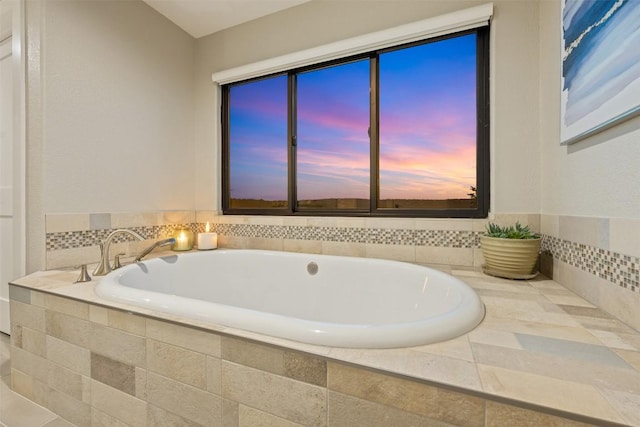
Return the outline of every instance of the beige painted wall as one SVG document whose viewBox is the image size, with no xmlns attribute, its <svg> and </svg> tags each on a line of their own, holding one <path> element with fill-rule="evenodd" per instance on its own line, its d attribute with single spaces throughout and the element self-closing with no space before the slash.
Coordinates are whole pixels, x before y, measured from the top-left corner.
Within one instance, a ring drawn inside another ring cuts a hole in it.
<svg viewBox="0 0 640 427">
<path fill-rule="evenodd" d="M 542 184 L 541 213 L 547 214 L 617 218 L 640 219 L 640 117 L 567 147 L 559 145 L 560 111 L 560 60 L 559 56 L 560 22 L 560 0 L 540 1 L 540 92 L 541 106 L 540 127 L 540 142 L 542 153 Z M 635 229 L 640 230 L 640 221 L 636 221 Z"/>
<path fill-rule="evenodd" d="M 148 210 L 194 209 L 193 190 L 193 89 L 194 39 L 141 1 L 44 1 L 42 45 L 43 157 L 43 208 L 46 213 L 67 212 L 110 212 Z"/>
<path fill-rule="evenodd" d="M 26 4 L 28 62 L 27 66 L 28 88 L 27 218 L 28 272 L 44 268 L 44 214 L 66 212 L 117 212 L 195 209 L 193 182 L 194 83 L 193 76 L 195 40 L 142 1 L 52 1 L 29 0 Z"/>
<path fill-rule="evenodd" d="M 197 122 L 196 133 L 196 151 L 202 155 L 197 159 L 196 204 L 199 210 L 219 210 L 219 183 L 218 179 L 219 147 L 210 145 L 215 138 L 211 125 L 213 108 L 210 99 L 214 88 L 211 82 L 211 73 L 367 33 L 485 3 L 485 1 L 391 1 L 368 2 L 328 1 L 314 1 L 197 40 L 196 61 Z M 495 15 L 492 26 L 492 135 L 491 212 L 539 212 L 541 159 L 539 149 L 538 110 L 538 5 L 536 1 L 505 1 L 494 1 Z M 217 183 L 216 192 L 211 192 L 211 183 Z"/>
</svg>

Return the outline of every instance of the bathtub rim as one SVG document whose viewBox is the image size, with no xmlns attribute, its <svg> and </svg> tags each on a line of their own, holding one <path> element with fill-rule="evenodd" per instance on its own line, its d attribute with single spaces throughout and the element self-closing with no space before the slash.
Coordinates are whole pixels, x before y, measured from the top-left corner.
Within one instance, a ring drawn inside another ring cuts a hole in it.
<svg viewBox="0 0 640 427">
<path fill-rule="evenodd" d="M 373 324 L 348 324 L 325 322 L 298 318 L 233 306 L 129 287 L 118 283 L 116 279 L 125 274 L 129 269 L 136 268 L 134 263 L 114 271 L 102 278 L 95 288 L 95 293 L 101 298 L 108 300 L 159 312 L 182 317 L 188 317 L 224 328 L 238 329 L 275 338 L 295 341 L 306 344 L 340 348 L 378 349 L 404 348 L 426 345 L 453 339 L 471 332 L 482 322 L 486 313 L 485 307 L 476 291 L 462 280 L 454 276 L 427 266 L 399 261 L 318 254 L 310 254 L 252 249 L 220 249 L 213 252 L 189 252 L 166 255 L 172 257 L 181 257 L 199 254 L 219 254 L 240 252 L 266 254 L 288 254 L 335 258 L 354 258 L 360 260 L 379 262 L 391 265 L 406 264 L 440 276 L 445 276 L 454 283 L 461 297 L 459 302 L 454 309 L 439 315 L 417 321 L 401 322 L 379 325 Z M 224 317 L 239 314 L 245 315 L 239 321 L 232 324 L 225 323 Z M 159 262 L 164 256 L 141 262 Z M 192 310 L 181 309 L 188 304 L 194 306 Z M 215 308 L 215 314 L 206 314 L 209 308 Z M 277 333 L 271 332 L 275 325 Z M 292 325 L 292 319 L 297 321 Z"/>
</svg>

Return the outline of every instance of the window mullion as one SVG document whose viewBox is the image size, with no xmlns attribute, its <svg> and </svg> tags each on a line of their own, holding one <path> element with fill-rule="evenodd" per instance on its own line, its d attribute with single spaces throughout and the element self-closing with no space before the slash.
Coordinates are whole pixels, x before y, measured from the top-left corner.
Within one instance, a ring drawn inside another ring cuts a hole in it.
<svg viewBox="0 0 640 427">
<path fill-rule="evenodd" d="M 296 187 L 297 181 L 297 174 L 296 170 L 297 160 L 297 119 L 296 74 L 291 71 L 288 75 L 288 162 L 288 196 L 289 212 L 292 213 L 297 210 L 297 191 Z"/>
<path fill-rule="evenodd" d="M 373 55 L 370 59 L 370 123 L 369 127 L 370 149 L 370 213 L 377 211 L 378 207 L 379 193 L 379 102 L 378 55 Z"/>
</svg>

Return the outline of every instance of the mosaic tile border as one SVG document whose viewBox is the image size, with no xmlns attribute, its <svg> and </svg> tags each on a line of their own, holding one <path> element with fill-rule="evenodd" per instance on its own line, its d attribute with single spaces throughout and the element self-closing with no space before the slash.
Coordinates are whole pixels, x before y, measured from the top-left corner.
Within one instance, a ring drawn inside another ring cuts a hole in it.
<svg viewBox="0 0 640 427">
<path fill-rule="evenodd" d="M 553 258 L 575 267 L 634 292 L 640 292 L 640 257 L 633 257 L 608 250 L 549 236 L 544 234 L 542 242 L 541 249 L 552 254 Z"/>
<path fill-rule="evenodd" d="M 477 249 L 480 248 L 480 236 L 485 232 L 479 231 L 395 229 L 373 228 L 302 226 L 245 224 L 218 224 L 214 223 L 211 230 L 223 236 L 252 238 L 283 239 L 348 243 L 395 245 Z M 640 292 L 640 257 L 634 257 L 607 250 L 546 235 L 543 235 L 542 250 L 550 252 L 555 259 L 580 269 L 633 292 Z M 52 251 L 82 247 L 96 246 L 108 236 L 110 229 L 52 233 L 46 233 L 46 251 Z M 148 239 L 154 239 L 170 236 L 176 227 L 189 226 L 195 233 L 204 232 L 205 223 L 192 223 L 130 228 Z M 116 242 L 128 241 L 133 239 L 127 235 L 117 236 Z"/>
<path fill-rule="evenodd" d="M 442 247 L 463 248 L 479 248 L 480 236 L 482 232 L 446 230 L 425 230 L 335 227 L 289 226 L 245 224 L 212 224 L 212 231 L 224 236 L 237 237 L 277 239 L 310 240 L 334 242 Z M 46 240 L 46 251 L 57 250 L 98 245 L 112 230 L 106 229 L 52 233 L 47 233 Z M 169 236 L 176 227 L 185 225 L 165 225 L 161 226 L 135 227 L 129 228 L 147 238 L 152 239 Z M 195 233 L 204 232 L 204 224 L 193 223 L 188 225 Z M 116 242 L 133 240 L 129 235 L 117 236 Z"/>
<path fill-rule="evenodd" d="M 46 251 L 51 251 L 96 246 L 103 242 L 114 229 L 101 229 L 99 230 L 89 230 L 49 233 L 46 234 Z M 126 229 L 136 232 L 147 239 L 156 239 L 170 236 L 177 227 L 188 227 L 193 228 L 193 224 L 173 224 L 171 225 L 132 227 Z M 118 243 L 136 240 L 132 236 L 125 234 L 117 235 L 113 240 L 114 243 Z"/>
</svg>

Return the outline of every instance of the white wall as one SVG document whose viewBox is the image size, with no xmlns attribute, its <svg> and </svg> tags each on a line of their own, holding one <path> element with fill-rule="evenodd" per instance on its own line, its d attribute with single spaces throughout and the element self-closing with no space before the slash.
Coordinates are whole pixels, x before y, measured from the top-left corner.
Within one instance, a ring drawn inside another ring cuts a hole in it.
<svg viewBox="0 0 640 427">
<path fill-rule="evenodd" d="M 211 73 L 367 33 L 485 3 L 485 1 L 391 1 L 369 2 L 328 1 L 310 2 L 197 40 L 196 61 L 197 122 L 196 135 L 196 151 L 202 154 L 197 162 L 196 190 L 196 205 L 199 210 L 219 210 L 219 148 L 210 143 L 216 139 L 211 126 L 213 107 L 210 100 L 213 89 Z M 538 122 L 538 4 L 534 1 L 517 2 L 507 0 L 494 2 L 495 15 L 492 26 L 492 137 L 491 212 L 540 212 L 540 160 Z M 211 192 L 211 183 L 217 183 L 216 192 Z"/>
<path fill-rule="evenodd" d="M 27 22 L 29 57 L 29 165 L 28 178 L 30 271 L 41 268 L 44 237 L 44 213 L 79 212 L 134 212 L 164 210 L 190 210 L 195 208 L 193 188 L 194 72 L 195 39 L 141 1 L 34 1 L 27 2 Z"/>
<path fill-rule="evenodd" d="M 560 0 L 540 2 L 540 97 L 541 101 L 540 142 L 543 157 L 541 210 L 543 214 L 640 219 L 640 118 L 634 119 L 611 129 L 569 146 L 559 146 L 560 110 Z"/>
</svg>

